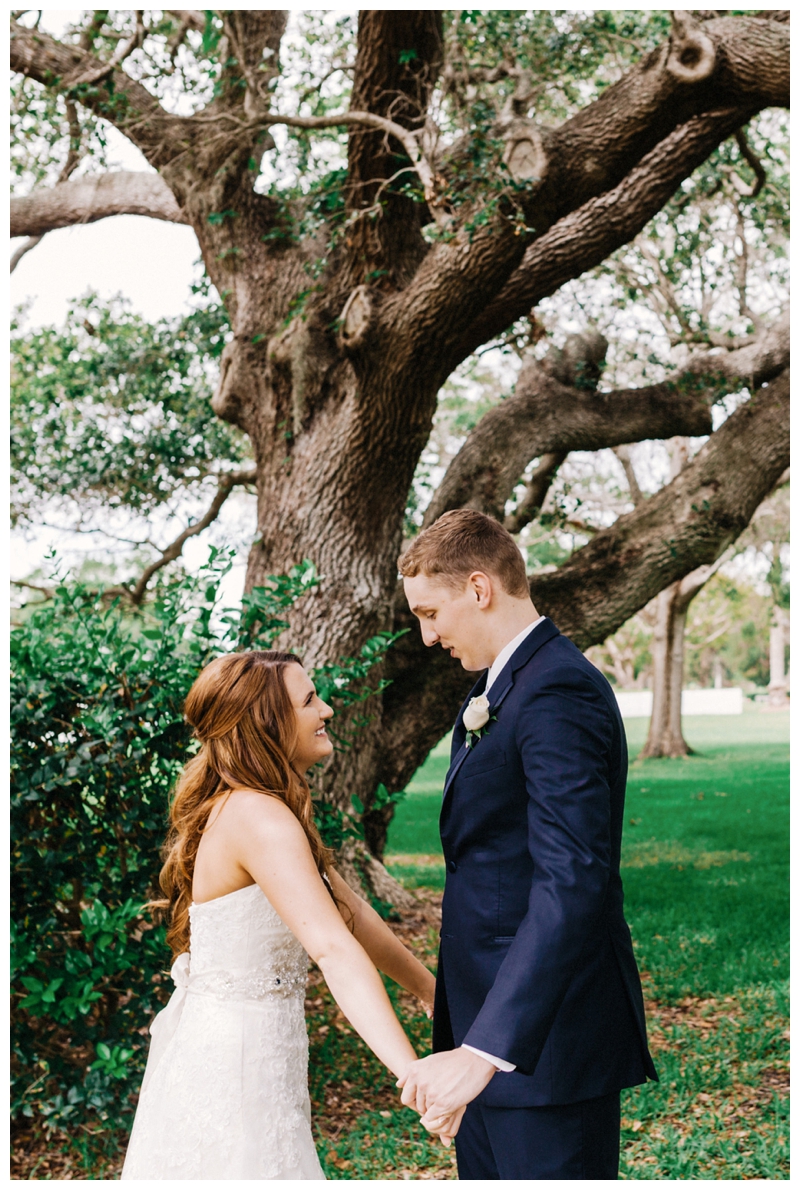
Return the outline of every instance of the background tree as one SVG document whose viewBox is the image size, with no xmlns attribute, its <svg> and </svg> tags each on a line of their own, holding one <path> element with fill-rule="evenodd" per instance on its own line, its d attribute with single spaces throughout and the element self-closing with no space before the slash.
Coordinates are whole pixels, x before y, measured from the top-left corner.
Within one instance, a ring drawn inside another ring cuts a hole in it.
<svg viewBox="0 0 800 1190">
<path fill-rule="evenodd" d="M 788 335 L 773 302 L 762 327 L 746 312 L 746 334 L 722 355 L 704 326 L 698 353 L 655 383 L 600 388 L 605 352 L 600 333 L 584 334 L 543 357 L 531 311 L 631 241 L 674 199 L 713 201 L 716 178 L 733 170 L 745 187 L 761 169 L 771 181 L 782 164 L 752 151 L 770 144 L 772 111 L 788 104 L 788 12 L 754 15 L 367 11 L 355 31 L 345 18 L 323 39 L 313 17 L 303 18 L 304 46 L 285 40 L 286 14 L 274 11 L 119 13 L 90 12 L 59 41 L 36 28 L 35 13 L 12 16 L 11 50 L 18 118 L 18 173 L 28 192 L 12 200 L 12 233 L 31 243 L 56 228 L 130 211 L 192 225 L 229 325 L 211 408 L 248 440 L 227 439 L 213 464 L 210 443 L 198 448 L 204 479 L 218 489 L 196 526 L 210 522 L 231 485 L 255 484 L 258 530 L 248 555 L 247 588 L 309 556 L 324 580 L 292 610 L 290 636 L 313 667 L 353 655 L 377 631 L 408 626 L 395 567 L 416 469 L 428 442 L 442 385 L 482 345 L 529 339 L 514 392 L 477 421 L 438 485 L 424 514 L 428 521 L 450 507 L 472 506 L 521 526 L 566 454 L 682 435 L 711 437 L 683 471 L 657 494 L 600 529 L 554 571 L 531 575 L 532 597 L 583 648 L 604 639 L 669 584 L 714 561 L 741 532 L 788 462 Z M 389 685 L 354 748 L 337 753 L 325 773 L 329 796 L 343 804 L 354 791 L 370 810 L 378 786 L 399 790 L 450 722 L 470 680 L 448 657 L 425 654 L 417 634 L 408 634 L 386 661 Z M 102 136 L 109 123 L 131 140 L 147 161 L 142 173 L 102 172 Z M 388 810 L 367 814 L 369 844 L 380 853 Z M 733 393 L 746 397 L 713 432 L 712 407 Z M 153 558 L 164 565 L 182 549 L 181 534 Z M 78 167 L 65 172 L 70 153 L 87 153 Z M 30 151 L 39 137 L 50 145 L 49 156 Z M 140 597 L 148 581 L 143 574 L 129 592 Z M 529 496 L 513 500 L 522 479 Z"/>
<path fill-rule="evenodd" d="M 758 556 L 766 570 L 765 580 L 769 591 L 770 612 L 768 708 L 783 711 L 788 707 L 789 676 L 786 663 L 789 638 L 789 621 L 790 589 L 788 580 L 787 553 L 790 524 L 788 471 L 782 478 L 775 490 L 760 506 L 740 542 L 741 548 Z"/>
</svg>

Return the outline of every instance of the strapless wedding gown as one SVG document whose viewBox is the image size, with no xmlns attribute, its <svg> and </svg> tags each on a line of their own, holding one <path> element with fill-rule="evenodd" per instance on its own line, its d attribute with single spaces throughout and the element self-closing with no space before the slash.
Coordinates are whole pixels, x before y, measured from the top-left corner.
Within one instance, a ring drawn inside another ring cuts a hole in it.
<svg viewBox="0 0 800 1190">
<path fill-rule="evenodd" d="M 304 1009 L 308 956 L 256 884 L 220 898 L 190 907 L 191 953 L 179 956 L 171 970 L 177 988 L 165 1009 L 157 1015 L 151 1027 L 152 1042 L 122 1176 L 122 1180 L 233 1179 L 323 1179 L 311 1132 L 307 1076 L 308 1046 Z"/>
</svg>

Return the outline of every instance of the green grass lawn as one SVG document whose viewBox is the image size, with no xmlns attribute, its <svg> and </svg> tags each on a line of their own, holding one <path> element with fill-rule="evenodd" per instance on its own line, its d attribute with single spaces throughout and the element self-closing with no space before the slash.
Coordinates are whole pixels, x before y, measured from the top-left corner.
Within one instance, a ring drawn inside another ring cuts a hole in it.
<svg viewBox="0 0 800 1190">
<path fill-rule="evenodd" d="M 623 843 L 623 872 L 627 915 L 644 978 L 654 1053 L 662 1082 L 625 1093 L 623 1178 L 788 1178 L 787 1045 L 789 846 L 788 817 L 788 714 L 763 712 L 749 705 L 743 716 L 686 718 L 683 732 L 696 754 L 682 760 L 638 761 L 648 720 L 625 721 L 631 755 Z M 449 741 L 441 741 L 410 784 L 389 832 L 387 865 L 409 887 L 442 889 L 444 880 L 437 826 L 444 776 L 448 767 Z"/>
</svg>

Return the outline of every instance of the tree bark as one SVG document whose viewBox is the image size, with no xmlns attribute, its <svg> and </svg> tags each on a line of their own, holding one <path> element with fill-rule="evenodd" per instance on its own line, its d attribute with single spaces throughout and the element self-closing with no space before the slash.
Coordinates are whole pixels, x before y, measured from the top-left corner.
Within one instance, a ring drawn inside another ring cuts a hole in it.
<svg viewBox="0 0 800 1190">
<path fill-rule="evenodd" d="M 488 412 L 476 426 L 450 466 L 426 511 L 424 525 L 428 525 L 450 508 L 472 507 L 502 520 L 504 508 L 530 459 L 552 453 L 563 455 L 572 450 L 590 450 L 643 440 L 710 434 L 712 404 L 745 385 L 757 386 L 777 375 L 789 360 L 789 319 L 785 316 L 750 346 L 725 354 L 703 353 L 672 378 L 655 386 L 599 393 L 586 384 L 581 388 L 566 387 L 575 377 L 563 370 L 558 377 L 530 356 L 523 367 L 513 395 Z M 573 368 L 597 367 L 606 354 L 586 343 L 577 348 Z"/>
<path fill-rule="evenodd" d="M 59 184 L 51 190 L 36 191 L 25 197 L 11 199 L 11 236 L 40 236 L 54 229 L 89 223 L 111 216 L 125 214 L 139 215 L 176 223 L 188 223 L 171 190 L 157 173 L 119 172 L 88 176 Z"/>
</svg>

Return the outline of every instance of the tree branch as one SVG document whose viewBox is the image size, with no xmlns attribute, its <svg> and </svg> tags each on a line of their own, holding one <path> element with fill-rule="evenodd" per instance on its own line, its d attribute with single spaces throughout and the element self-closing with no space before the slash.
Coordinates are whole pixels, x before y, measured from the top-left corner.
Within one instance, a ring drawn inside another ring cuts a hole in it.
<svg viewBox="0 0 800 1190">
<path fill-rule="evenodd" d="M 755 388 L 787 365 L 789 356 L 789 318 L 781 319 L 753 345 L 722 355 L 707 353 L 698 356 L 681 372 L 661 384 L 635 389 L 598 393 L 565 386 L 530 357 L 520 373 L 514 394 L 484 414 L 452 462 L 424 517 L 425 527 L 451 508 L 473 507 L 502 520 L 504 507 L 530 459 L 547 454 L 599 449 L 648 439 L 668 438 L 677 435 L 698 436 L 711 433 L 711 404 L 744 386 Z"/>
<path fill-rule="evenodd" d="M 43 585 L 34 584 L 24 580 L 15 580 L 11 579 L 11 584 L 17 587 L 29 589 L 44 595 L 46 601 L 55 598 L 56 592 L 55 588 Z"/>
<path fill-rule="evenodd" d="M 137 10 L 135 14 L 136 18 L 136 25 L 134 33 L 128 41 L 120 41 L 109 63 L 94 66 L 69 79 L 69 87 L 74 88 L 81 86 L 94 86 L 105 79 L 117 69 L 128 56 L 143 43 L 145 32 L 143 19 L 144 15 L 143 10 Z"/>
<path fill-rule="evenodd" d="M 27 29 L 11 21 L 11 68 L 45 86 L 62 91 L 120 129 L 143 153 L 154 168 L 159 169 L 185 150 L 187 141 L 196 135 L 191 118 L 170 115 L 145 88 L 117 67 L 102 62 L 79 45 L 67 45 L 37 29 Z M 98 72 L 108 73 L 110 67 L 114 72 L 113 89 L 102 79 L 92 87 L 81 84 L 80 80 Z"/>
<path fill-rule="evenodd" d="M 359 15 L 357 49 L 350 109 L 371 112 L 406 126 L 420 126 L 424 119 L 431 93 L 441 69 L 443 50 L 442 14 L 434 10 L 422 11 L 362 10 Z M 348 153 L 351 184 L 367 183 L 369 179 L 383 177 L 396 168 L 373 138 L 361 137 L 351 141 Z M 358 196 L 356 206 L 371 200 Z"/>
<path fill-rule="evenodd" d="M 632 512 L 621 517 L 565 562 L 558 571 L 531 578 L 531 591 L 538 608 L 555 617 L 559 626 L 583 649 L 606 638 L 660 591 L 699 566 L 712 564 L 739 535 L 787 466 L 789 458 L 789 372 L 788 368 L 730 416 L 675 479 Z"/>
<path fill-rule="evenodd" d="M 643 500 L 644 495 L 641 489 L 634 469 L 629 445 L 624 444 L 613 448 L 613 452 L 621 463 L 627 481 L 632 502 L 636 507 Z"/>
<path fill-rule="evenodd" d="M 513 512 L 505 517 L 505 528 L 512 534 L 518 533 L 538 516 L 553 480 L 559 468 L 565 460 L 568 452 L 545 453 L 528 479 L 525 492 Z"/>
<path fill-rule="evenodd" d="M 72 225 L 90 223 L 112 215 L 135 214 L 176 223 L 188 223 L 169 187 L 159 175 L 140 172 L 117 172 L 97 175 L 88 175 L 76 180 L 60 183 L 51 189 L 36 191 L 25 197 L 11 199 L 11 236 L 41 236 L 51 230 Z"/>
<path fill-rule="evenodd" d="M 744 128 L 739 128 L 735 135 L 736 142 L 743 157 L 756 175 L 756 181 L 751 189 L 745 193 L 749 197 L 755 197 L 759 194 L 766 182 L 767 176 L 763 165 L 748 143 Z"/>
<path fill-rule="evenodd" d="M 16 249 L 11 258 L 10 265 L 10 273 L 13 273 L 18 264 L 25 254 L 37 246 L 43 238 L 44 233 L 38 235 L 32 236 Z"/>
<path fill-rule="evenodd" d="M 162 553 L 158 559 L 146 567 L 133 589 L 120 588 L 135 606 L 140 604 L 144 597 L 148 583 L 156 572 L 179 557 L 186 541 L 202 532 L 216 520 L 223 506 L 235 486 L 256 483 L 258 471 L 254 468 L 247 471 L 230 472 L 219 477 L 217 492 L 208 510 L 201 519 L 185 529 Z"/>
<path fill-rule="evenodd" d="M 788 103 L 788 30 L 781 24 L 734 16 L 705 23 L 701 35 L 713 43 L 716 67 L 706 79 L 690 82 L 678 78 L 668 66 L 672 49 L 667 43 L 651 53 L 596 100 L 558 128 L 529 127 L 544 163 L 535 184 L 513 196 L 516 213 L 524 216 L 524 230 L 513 222 L 514 210 L 502 209 L 481 229 L 468 236 L 460 231 L 450 243 L 436 245 L 427 255 L 408 290 L 387 299 L 373 332 L 376 349 L 382 352 L 388 333 L 401 337 L 415 357 L 434 343 L 442 381 L 475 348 L 501 333 L 538 300 L 600 261 L 638 232 L 712 150 L 764 106 Z M 448 174 L 448 160 L 455 169 L 469 142 L 469 136 L 439 163 L 440 172 Z M 532 235 L 536 236 L 520 271 L 521 258 Z M 507 136 L 522 135 L 514 124 Z"/>
<path fill-rule="evenodd" d="M 635 237 L 666 203 L 680 185 L 749 115 L 736 108 L 699 115 L 674 131 L 640 162 L 618 186 L 592 199 L 557 222 L 528 247 L 521 262 L 497 296 L 485 304 L 460 341 L 453 357 L 456 365 L 484 343 L 501 334 L 512 323 L 567 282 L 598 265 L 612 253 Z"/>
</svg>

